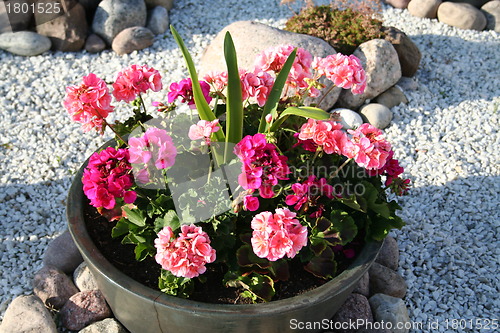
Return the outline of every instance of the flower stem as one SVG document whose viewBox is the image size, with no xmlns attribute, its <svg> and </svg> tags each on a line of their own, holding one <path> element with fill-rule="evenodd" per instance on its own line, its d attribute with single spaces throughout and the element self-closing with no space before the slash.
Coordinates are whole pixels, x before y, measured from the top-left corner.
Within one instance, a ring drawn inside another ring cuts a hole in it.
<svg viewBox="0 0 500 333">
<path fill-rule="evenodd" d="M 324 93 L 316 105 L 319 109 L 319 107 L 321 104 L 325 99 L 328 94 L 331 93 L 336 86 L 334 83 L 328 90 L 326 93 Z"/>
<path fill-rule="evenodd" d="M 352 159 L 353 158 L 348 158 L 335 172 L 330 178 L 329 176 L 329 180 L 330 180 L 337 176 L 341 169 L 343 169 Z"/>
<path fill-rule="evenodd" d="M 145 113 L 147 113 L 147 111 L 145 105 L 145 104 L 142 97 L 140 93 L 138 94 L 139 98 L 139 99 Z"/>
</svg>

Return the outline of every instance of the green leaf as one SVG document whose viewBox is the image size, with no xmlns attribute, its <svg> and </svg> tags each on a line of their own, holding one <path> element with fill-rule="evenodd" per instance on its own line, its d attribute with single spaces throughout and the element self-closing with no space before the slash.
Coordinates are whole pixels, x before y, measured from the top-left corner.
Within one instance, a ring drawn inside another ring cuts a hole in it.
<svg viewBox="0 0 500 333">
<path fill-rule="evenodd" d="M 356 196 L 354 194 L 347 198 L 339 198 L 338 201 L 347 206 L 353 209 L 364 212 L 366 213 L 366 209 L 363 209 L 358 201 Z"/>
<path fill-rule="evenodd" d="M 255 301 L 259 298 L 265 301 L 270 301 L 275 293 L 274 286 L 274 282 L 269 276 L 253 273 L 252 275 L 246 276 L 236 276 L 235 279 L 229 280 L 225 283 L 228 287 L 241 288 L 246 289 L 239 295 L 242 297 L 250 298 Z"/>
<path fill-rule="evenodd" d="M 335 275 L 337 266 L 334 258 L 334 254 L 331 248 L 327 247 L 324 251 L 322 251 L 320 256 L 313 257 L 308 264 L 303 268 L 307 271 L 318 277 L 325 279 L 331 278 Z"/>
<path fill-rule="evenodd" d="M 180 49 L 184 57 L 190 76 L 192 82 L 193 92 L 196 107 L 198 111 L 199 115 L 202 120 L 212 121 L 216 119 L 215 115 L 213 113 L 202 92 L 201 88 L 193 61 L 182 39 L 174 27 L 171 24 L 170 28 L 174 38 Z M 221 128 L 220 130 L 215 133 L 214 134 L 216 141 L 223 142 L 225 141 L 225 137 Z"/>
<path fill-rule="evenodd" d="M 124 218 L 121 218 L 116 224 L 114 228 L 112 230 L 112 237 L 115 238 L 123 235 L 129 232 L 129 228 L 128 224 Z"/>
<path fill-rule="evenodd" d="M 269 114 L 273 114 L 273 120 L 277 115 L 277 109 L 282 92 L 290 71 L 293 65 L 296 55 L 297 50 L 296 47 L 289 56 L 282 69 L 278 75 L 266 102 L 264 106 L 263 111 L 260 122 L 258 132 L 263 133 L 267 131 L 269 125 L 266 121 L 265 117 Z"/>
<path fill-rule="evenodd" d="M 243 110 L 241 84 L 237 62 L 236 52 L 233 41 L 229 32 L 227 32 L 224 41 L 224 54 L 228 72 L 228 79 L 226 107 L 226 142 L 236 143 L 241 142 L 243 130 Z M 226 163 L 227 161 L 229 150 L 229 145 L 226 144 L 225 161 Z"/>
<path fill-rule="evenodd" d="M 271 266 L 271 263 L 267 259 L 256 256 L 252 249 L 251 245 L 243 245 L 238 249 L 236 254 L 239 265 L 243 267 L 250 267 L 256 265 L 262 268 L 267 268 Z"/>
<path fill-rule="evenodd" d="M 135 255 L 135 259 L 138 261 L 142 261 L 143 260 L 151 253 L 151 249 L 147 244 L 143 243 L 138 243 L 140 244 L 137 244 L 134 250 Z"/>
<path fill-rule="evenodd" d="M 362 184 L 365 190 L 363 196 L 367 202 L 368 208 L 386 218 L 390 218 L 390 212 L 389 207 L 387 202 L 382 200 L 378 200 L 379 199 L 379 191 L 370 183 L 366 181 L 363 181 Z M 378 201 L 381 203 L 376 202 Z"/>
<path fill-rule="evenodd" d="M 135 209 L 131 209 L 127 207 L 123 207 L 122 209 L 126 214 L 126 219 L 130 221 L 132 223 L 140 227 L 142 227 L 146 225 L 146 217 L 144 216 L 142 211 Z"/>
<path fill-rule="evenodd" d="M 175 296 L 183 298 L 188 298 L 190 294 L 194 291 L 194 282 L 191 278 L 178 277 L 174 276 L 170 271 L 164 270 L 162 269 L 160 274 L 158 286 L 161 291 L 169 295 Z"/>
<path fill-rule="evenodd" d="M 334 230 L 338 231 L 342 246 L 345 245 L 353 240 L 357 234 L 358 230 L 355 222 L 353 218 L 343 211 L 336 210 L 332 211 L 331 218 Z"/>
<path fill-rule="evenodd" d="M 170 226 L 172 230 L 172 231 L 176 231 L 180 226 L 181 224 L 179 218 L 177 214 L 174 210 L 169 210 L 165 215 L 163 221 L 164 219 L 164 223 L 163 227 Z"/>
<path fill-rule="evenodd" d="M 318 120 L 325 120 L 330 119 L 330 114 L 327 112 L 319 108 L 302 106 L 303 107 L 290 107 L 286 109 L 282 112 L 277 120 L 272 124 L 271 131 L 273 132 L 280 128 L 283 122 L 291 115 L 302 116 L 300 117 L 310 118 Z"/>
</svg>

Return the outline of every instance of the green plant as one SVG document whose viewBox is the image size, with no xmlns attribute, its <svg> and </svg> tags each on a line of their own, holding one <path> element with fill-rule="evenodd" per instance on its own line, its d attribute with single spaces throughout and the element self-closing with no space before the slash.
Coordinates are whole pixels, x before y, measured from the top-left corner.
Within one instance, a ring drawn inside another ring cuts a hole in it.
<svg viewBox="0 0 500 333">
<path fill-rule="evenodd" d="M 377 1 L 373 1 L 368 4 L 366 1 L 342 1 L 335 4 L 318 6 L 313 6 L 309 1 L 307 6 L 303 8 L 301 12 L 295 15 L 287 21 L 285 30 L 298 33 L 306 34 L 321 38 L 329 43 L 338 52 L 345 54 L 352 54 L 357 47 L 361 44 L 372 39 L 383 38 L 384 34 L 381 30 L 382 26 L 382 22 L 376 18 L 378 11 Z"/>
</svg>

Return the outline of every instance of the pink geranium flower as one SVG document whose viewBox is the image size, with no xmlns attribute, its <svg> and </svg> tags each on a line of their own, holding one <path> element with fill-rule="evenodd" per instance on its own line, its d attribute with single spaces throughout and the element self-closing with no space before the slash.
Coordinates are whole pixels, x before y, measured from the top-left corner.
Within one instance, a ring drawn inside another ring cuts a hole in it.
<svg viewBox="0 0 500 333">
<path fill-rule="evenodd" d="M 326 182 L 328 181 L 324 178 L 317 179 L 314 175 L 308 177 L 308 179 L 302 183 L 294 183 L 291 188 L 294 193 L 287 196 L 285 202 L 289 205 L 293 205 L 295 210 L 299 211 L 306 205 L 309 207 L 318 208 L 311 212 L 311 217 L 320 217 L 322 214 L 324 209 L 323 205 L 319 204 L 318 200 L 324 197 L 330 199 L 334 199 L 333 191 L 333 187 Z"/>
<path fill-rule="evenodd" d="M 251 222 L 251 226 L 253 230 L 251 241 L 253 251 L 258 257 L 265 258 L 271 261 L 275 261 L 284 257 L 293 258 L 307 243 L 307 227 L 301 225 L 296 218 L 296 213 L 292 212 L 287 208 L 277 208 L 274 215 L 270 212 L 266 211 L 256 215 Z"/>
<path fill-rule="evenodd" d="M 344 147 L 348 141 L 347 135 L 341 130 L 342 126 L 341 124 L 333 121 L 321 121 L 312 119 L 308 119 L 308 122 L 302 125 L 298 135 L 299 142 L 306 150 L 315 151 L 319 147 L 327 154 L 342 154 Z"/>
<path fill-rule="evenodd" d="M 187 103 L 190 108 L 196 108 L 195 104 L 193 92 L 192 82 L 190 78 L 182 80 L 178 82 L 171 83 L 168 94 L 168 102 L 173 103 L 176 99 L 180 97 L 182 103 Z M 210 87 L 208 83 L 204 81 L 199 81 L 203 94 L 208 104 L 212 99 L 209 94 L 210 90 Z"/>
<path fill-rule="evenodd" d="M 346 89 L 350 89 L 355 94 L 363 93 L 366 87 L 366 75 L 359 59 L 353 55 L 348 56 L 337 53 L 337 54 L 328 56 L 324 58 L 315 58 L 313 62 L 313 68 L 317 71 L 320 76 L 325 76 L 337 86 Z"/>
<path fill-rule="evenodd" d="M 227 72 L 219 71 L 212 71 L 208 73 L 202 78 L 206 81 L 206 82 L 214 87 L 216 91 L 222 92 L 224 90 L 228 83 L 228 74 Z"/>
<path fill-rule="evenodd" d="M 113 209 L 116 204 L 116 198 L 123 198 L 125 203 L 133 203 L 137 197 L 136 192 L 128 190 L 133 186 L 133 178 L 131 174 L 132 167 L 128 161 L 129 155 L 126 149 L 117 149 L 109 147 L 104 150 L 93 154 L 90 158 L 87 166 L 83 174 L 82 180 L 84 193 L 90 201 L 91 205 L 98 208 Z"/>
<path fill-rule="evenodd" d="M 369 170 L 376 170 L 384 167 L 389 157 L 391 149 L 390 143 L 386 141 L 381 130 L 367 123 L 364 123 L 355 130 L 348 130 L 352 137 L 350 142 L 355 146 L 357 151 L 356 155 L 352 157 L 358 165 Z"/>
<path fill-rule="evenodd" d="M 210 138 L 211 134 L 216 132 L 220 130 L 219 124 L 219 120 L 215 119 L 214 121 L 199 120 L 197 124 L 191 125 L 189 130 L 188 135 L 191 140 L 195 140 L 204 139 L 207 144 L 209 145 L 211 141 Z"/>
<path fill-rule="evenodd" d="M 104 130 L 105 119 L 109 113 L 113 111 L 114 107 L 110 105 L 111 101 L 111 96 L 105 82 L 94 74 L 90 73 L 89 75 L 83 77 L 83 84 L 70 86 L 66 88 L 66 97 L 63 103 L 73 121 L 79 122 L 83 124 L 82 129 L 86 132 L 94 128 L 102 134 Z"/>
<path fill-rule="evenodd" d="M 129 159 L 130 163 L 139 164 L 147 164 L 153 159 L 154 164 L 157 169 L 165 169 L 175 164 L 175 159 L 177 154 L 177 150 L 172 139 L 166 130 L 151 127 L 146 130 L 143 136 L 130 138 L 128 142 L 129 146 L 130 157 Z"/>
<path fill-rule="evenodd" d="M 197 227 L 193 224 L 189 225 L 181 225 L 181 231 L 176 239 L 172 229 L 168 226 L 163 228 L 158 234 L 158 238 L 154 241 L 157 252 L 155 259 L 157 263 L 161 265 L 163 269 L 170 271 L 174 275 L 180 277 L 193 278 L 198 276 L 206 271 L 206 264 L 214 262 L 217 254 L 210 244 L 210 239 L 207 233 L 203 231 L 201 227 Z"/>
<path fill-rule="evenodd" d="M 246 100 L 249 98 L 255 98 L 259 106 L 264 106 L 271 91 L 274 84 L 274 80 L 270 74 L 257 68 L 253 72 L 249 72 L 241 71 L 240 75 L 242 91 L 242 99 Z"/>
<path fill-rule="evenodd" d="M 135 100 L 138 94 L 143 93 L 150 89 L 156 92 L 160 91 L 162 88 L 161 76 L 158 71 L 145 65 L 142 66 L 138 65 L 132 65 L 118 73 L 116 81 L 113 84 L 113 96 L 119 101 L 131 102 L 131 101 Z"/>
<path fill-rule="evenodd" d="M 249 135 L 243 138 L 235 147 L 234 152 L 239 157 L 242 162 L 242 172 L 238 178 L 239 183 L 245 190 L 259 190 L 260 197 L 267 198 L 272 198 L 274 195 L 273 186 L 277 185 L 279 180 L 287 180 L 287 176 L 290 172 L 288 165 L 286 164 L 287 158 L 279 154 L 275 145 L 267 142 L 264 134 L 258 133 L 253 136 Z"/>
</svg>

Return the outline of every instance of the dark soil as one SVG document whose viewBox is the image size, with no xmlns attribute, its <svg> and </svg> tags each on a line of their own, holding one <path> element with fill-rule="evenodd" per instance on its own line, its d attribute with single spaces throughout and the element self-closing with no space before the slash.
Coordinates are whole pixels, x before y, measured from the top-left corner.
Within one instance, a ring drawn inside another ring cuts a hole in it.
<svg viewBox="0 0 500 333">
<path fill-rule="evenodd" d="M 158 291 L 158 279 L 161 269 L 152 256 L 141 262 L 135 261 L 134 245 L 123 245 L 120 238 L 113 239 L 110 232 L 116 223 L 108 222 L 106 218 L 99 215 L 94 207 L 85 204 L 85 222 L 90 236 L 96 246 L 107 260 L 119 270 L 136 281 Z M 205 273 L 206 283 L 202 283 L 195 279 L 195 290 L 189 299 L 208 303 L 231 304 L 247 304 L 250 300 L 239 298 L 240 291 L 235 288 L 227 288 L 221 284 L 225 273 L 225 266 L 221 264 L 209 264 Z M 282 281 L 275 283 L 276 293 L 273 300 L 283 299 L 295 296 L 314 289 L 328 281 L 314 276 L 303 269 L 303 264 L 297 260 L 290 261 L 290 277 L 288 281 Z M 340 261 L 338 268 L 339 273 L 350 264 L 353 259 Z"/>
</svg>

